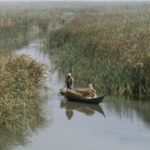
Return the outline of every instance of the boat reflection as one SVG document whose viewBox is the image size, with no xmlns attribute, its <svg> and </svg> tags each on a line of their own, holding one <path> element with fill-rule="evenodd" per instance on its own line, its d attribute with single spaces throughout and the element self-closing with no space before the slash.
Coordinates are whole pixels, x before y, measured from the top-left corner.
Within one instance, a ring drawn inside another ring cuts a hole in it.
<svg viewBox="0 0 150 150">
<path fill-rule="evenodd" d="M 100 113 L 105 117 L 104 111 L 103 110 L 101 106 L 100 105 L 96 105 L 81 103 L 70 101 L 61 101 L 60 106 L 60 108 L 65 108 L 66 110 L 66 115 L 68 119 L 68 120 L 72 119 L 73 116 L 75 111 L 77 111 L 83 113 L 88 116 L 91 116 L 95 114 L 95 112 L 99 112 Z"/>
</svg>

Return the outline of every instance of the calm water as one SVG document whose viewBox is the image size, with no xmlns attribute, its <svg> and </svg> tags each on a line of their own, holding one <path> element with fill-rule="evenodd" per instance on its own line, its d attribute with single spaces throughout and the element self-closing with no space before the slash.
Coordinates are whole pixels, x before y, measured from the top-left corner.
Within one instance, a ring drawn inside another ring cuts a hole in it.
<svg viewBox="0 0 150 150">
<path fill-rule="evenodd" d="M 122 150 L 149 150 L 150 144 L 150 115 L 149 111 L 150 109 L 150 104 L 147 102 L 133 101 L 124 98 L 108 97 L 105 98 L 103 103 L 99 106 L 77 103 L 70 102 L 66 102 L 63 98 L 58 96 L 59 89 L 64 86 L 64 79 L 63 75 L 59 74 L 57 70 L 53 71 L 50 76 L 47 77 L 47 81 L 46 83 L 50 90 L 44 91 L 40 94 L 44 95 L 47 100 L 43 106 L 44 116 L 48 119 L 47 126 L 33 133 L 28 135 L 28 143 L 20 145 L 15 145 L 13 149 L 16 150 L 40 150 L 45 149 L 60 150 L 92 150 L 90 149 L 96 150 L 100 149 L 111 150 L 121 149 Z M 43 63 L 48 66 L 48 72 L 53 69 L 53 64 L 50 59 L 50 56 L 46 52 L 44 53 L 42 49 L 42 40 L 38 39 L 33 41 L 26 46 L 18 50 L 14 53 L 18 55 L 25 54 L 29 55 L 38 61 Z"/>
</svg>

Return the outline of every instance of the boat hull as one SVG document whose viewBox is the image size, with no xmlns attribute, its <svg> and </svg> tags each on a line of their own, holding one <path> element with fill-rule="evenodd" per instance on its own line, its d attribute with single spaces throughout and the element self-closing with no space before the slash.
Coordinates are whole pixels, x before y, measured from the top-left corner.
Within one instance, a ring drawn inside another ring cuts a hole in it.
<svg viewBox="0 0 150 150">
<path fill-rule="evenodd" d="M 85 103 L 94 104 L 98 104 L 102 102 L 105 96 L 106 95 L 100 96 L 102 97 L 92 98 L 87 98 L 78 94 L 78 93 L 73 92 L 75 91 L 69 90 L 64 90 L 60 91 L 60 94 L 66 97 L 68 99 L 66 100 L 72 101 Z"/>
<path fill-rule="evenodd" d="M 67 100 L 79 102 L 87 103 L 94 104 L 98 104 L 102 102 L 104 98 L 104 96 L 99 97 L 90 99 L 78 99 L 66 96 L 64 96 L 68 99 Z"/>
</svg>

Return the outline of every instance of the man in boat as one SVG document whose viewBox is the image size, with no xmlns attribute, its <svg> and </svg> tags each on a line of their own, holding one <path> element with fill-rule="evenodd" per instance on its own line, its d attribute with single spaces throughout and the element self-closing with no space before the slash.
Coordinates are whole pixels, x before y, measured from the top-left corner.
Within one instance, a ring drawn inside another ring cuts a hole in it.
<svg viewBox="0 0 150 150">
<path fill-rule="evenodd" d="M 74 79 L 72 75 L 70 74 L 72 73 L 68 73 L 66 79 L 65 83 L 66 82 L 67 89 L 72 89 L 74 81 Z"/>
</svg>

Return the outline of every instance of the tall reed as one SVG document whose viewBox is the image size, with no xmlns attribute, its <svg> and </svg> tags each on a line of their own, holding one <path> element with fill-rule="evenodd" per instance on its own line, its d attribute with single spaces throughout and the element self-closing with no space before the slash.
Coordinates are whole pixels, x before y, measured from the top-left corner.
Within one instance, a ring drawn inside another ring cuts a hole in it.
<svg viewBox="0 0 150 150">
<path fill-rule="evenodd" d="M 147 9 L 141 8 L 138 15 L 135 13 L 137 9 L 130 9 L 127 13 L 126 9 L 108 12 L 94 11 L 90 13 L 77 17 L 67 26 L 56 31 L 51 32 L 48 39 L 49 43 L 48 47 L 50 48 L 49 50 L 55 61 L 59 69 L 63 71 L 66 75 L 67 72 L 72 72 L 75 77 L 77 84 L 85 86 L 89 83 L 93 83 L 98 90 L 102 93 L 116 94 L 123 95 L 150 95 L 150 82 L 149 78 L 150 76 L 148 67 L 150 62 L 149 52 L 150 50 L 149 43 L 150 39 L 149 28 L 150 30 L 149 13 Z"/>
</svg>

